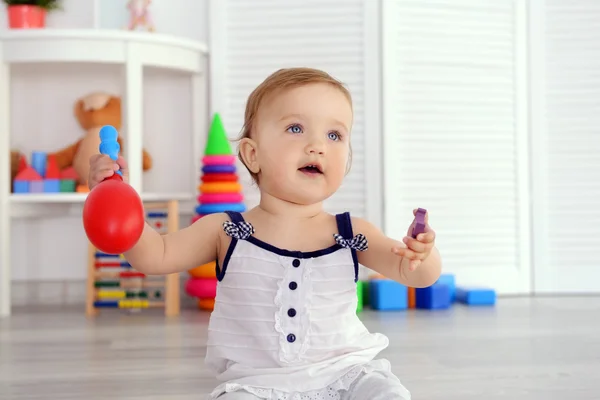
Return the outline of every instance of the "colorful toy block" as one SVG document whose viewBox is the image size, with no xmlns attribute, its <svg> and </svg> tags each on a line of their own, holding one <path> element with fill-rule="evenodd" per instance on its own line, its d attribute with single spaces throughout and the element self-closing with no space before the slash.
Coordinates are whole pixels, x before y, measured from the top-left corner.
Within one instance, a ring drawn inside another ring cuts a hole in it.
<svg viewBox="0 0 600 400">
<path fill-rule="evenodd" d="M 39 151 L 32 152 L 31 163 L 31 167 L 42 177 L 46 176 L 47 160 L 47 153 Z"/>
<path fill-rule="evenodd" d="M 72 167 L 64 171 L 60 171 L 56 159 L 55 155 L 48 155 L 44 152 L 39 151 L 32 153 L 32 161 L 31 166 L 28 166 L 25 156 L 22 156 L 19 161 L 19 171 L 13 182 L 12 189 L 14 193 L 50 193 L 71 192 L 75 192 L 75 183 L 77 179 L 77 175 Z"/>
<path fill-rule="evenodd" d="M 456 301 L 471 306 L 490 306 L 495 304 L 496 300 L 496 294 L 494 290 L 490 288 L 460 287 L 460 286 L 456 288 Z"/>
<path fill-rule="evenodd" d="M 435 283 L 429 287 L 416 289 L 416 308 L 423 309 L 445 309 L 449 308 L 451 304 L 450 297 L 450 291 L 447 285 L 440 283 Z"/>
<path fill-rule="evenodd" d="M 387 279 L 375 279 L 370 281 L 369 286 L 369 298 L 371 307 L 376 310 L 386 311 L 391 310 L 404 310 L 408 308 L 408 288 L 405 286 L 393 280 Z"/>
<path fill-rule="evenodd" d="M 70 193 L 75 192 L 76 185 L 76 181 L 72 179 L 61 179 L 59 185 L 59 191 L 63 193 L 66 192 Z"/>
<path fill-rule="evenodd" d="M 30 166 L 29 166 L 25 168 L 15 176 L 15 181 L 40 181 L 42 180 L 42 176 L 38 174 L 36 170 Z"/>
<path fill-rule="evenodd" d="M 77 181 L 78 179 L 78 175 L 74 168 L 73 167 L 69 167 L 64 169 L 60 171 L 60 179 L 63 180 L 72 180 Z"/>
<path fill-rule="evenodd" d="M 58 166 L 55 155 L 49 155 L 48 158 L 47 165 L 45 173 L 44 178 L 50 180 L 59 180 L 61 176 L 59 167 Z"/>
<path fill-rule="evenodd" d="M 29 193 L 29 190 L 30 182 L 25 180 L 15 180 L 13 183 L 13 189 L 14 193 Z"/>
<path fill-rule="evenodd" d="M 370 289 L 369 291 L 370 286 L 369 281 L 358 281 L 360 282 L 358 283 L 362 285 L 362 301 L 363 307 L 370 305 Z"/>
<path fill-rule="evenodd" d="M 29 189 L 30 193 L 43 193 L 44 191 L 44 181 L 42 180 L 33 180 L 35 181 L 30 181 L 29 185 Z"/>
<path fill-rule="evenodd" d="M 357 309 L 357 313 L 361 311 L 365 308 L 370 305 L 369 293 L 370 281 L 360 280 L 356 282 L 357 288 L 357 294 L 358 300 Z"/>
<path fill-rule="evenodd" d="M 416 308 L 416 288 L 412 287 L 409 287 L 408 290 L 408 307 L 412 309 Z"/>
<path fill-rule="evenodd" d="M 45 179 L 43 182 L 44 186 L 43 191 L 47 193 L 56 193 L 60 192 L 60 180 L 58 179 Z"/>
<path fill-rule="evenodd" d="M 456 290 L 455 275 L 453 274 L 442 274 L 439 278 L 436 283 L 441 283 L 447 285 L 449 289 L 450 295 L 450 301 L 453 302 L 455 301 L 455 294 Z"/>
<path fill-rule="evenodd" d="M 27 168 L 28 165 L 27 164 L 26 157 L 22 154 L 21 154 L 19 159 L 18 170 L 17 168 L 17 173 L 20 173 Z"/>
</svg>

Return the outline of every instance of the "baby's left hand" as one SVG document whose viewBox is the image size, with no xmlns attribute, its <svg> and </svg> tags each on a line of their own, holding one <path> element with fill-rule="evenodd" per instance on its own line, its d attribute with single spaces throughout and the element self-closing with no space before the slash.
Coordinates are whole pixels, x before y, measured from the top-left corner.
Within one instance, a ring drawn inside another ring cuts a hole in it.
<svg viewBox="0 0 600 400">
<path fill-rule="evenodd" d="M 403 241 L 407 247 L 403 248 L 394 247 L 392 250 L 395 254 L 408 259 L 411 260 L 409 266 L 409 271 L 414 271 L 429 255 L 435 244 L 435 233 L 428 224 L 428 211 L 425 215 L 425 228 L 424 232 L 418 235 L 416 239 L 411 237 L 412 231 L 415 225 L 415 221 L 412 222 L 407 231 L 407 236 L 403 238 Z M 412 214 L 416 216 L 417 209 L 414 209 Z"/>
</svg>

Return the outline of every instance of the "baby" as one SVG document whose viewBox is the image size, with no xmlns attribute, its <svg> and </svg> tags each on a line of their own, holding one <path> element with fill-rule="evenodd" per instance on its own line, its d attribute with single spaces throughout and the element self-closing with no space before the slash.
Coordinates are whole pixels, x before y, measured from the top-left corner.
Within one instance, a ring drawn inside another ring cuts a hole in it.
<svg viewBox="0 0 600 400">
<path fill-rule="evenodd" d="M 332 215 L 324 211 L 323 202 L 338 190 L 348 170 L 351 151 L 350 145 L 353 110 L 350 93 L 341 83 L 324 72 L 308 68 L 279 69 L 251 92 L 246 106 L 244 127 L 239 143 L 239 157 L 258 186 L 261 195 L 259 205 L 244 213 L 230 212 L 207 215 L 179 232 L 161 235 L 147 224 L 139 242 L 124 255 L 134 269 L 147 274 L 167 274 L 184 271 L 217 259 L 218 290 L 208 329 L 206 362 L 222 383 L 209 395 L 209 399 L 232 400 L 270 399 L 285 400 L 319 400 L 323 399 L 378 400 L 410 399 L 410 393 L 393 373 L 387 360 L 374 358 L 389 345 L 386 336 L 368 331 L 356 315 L 357 298 L 356 291 L 359 264 L 410 287 L 428 287 L 437 280 L 441 272 L 441 259 L 434 245 L 435 233 L 429 226 L 414 240 L 410 234 L 414 221 L 409 225 L 407 236 L 400 242 L 386 236 L 368 221 L 345 214 Z M 91 189 L 120 168 L 127 179 L 127 162 L 121 157 L 115 162 L 105 155 L 92 156 L 89 183 Z"/>
</svg>

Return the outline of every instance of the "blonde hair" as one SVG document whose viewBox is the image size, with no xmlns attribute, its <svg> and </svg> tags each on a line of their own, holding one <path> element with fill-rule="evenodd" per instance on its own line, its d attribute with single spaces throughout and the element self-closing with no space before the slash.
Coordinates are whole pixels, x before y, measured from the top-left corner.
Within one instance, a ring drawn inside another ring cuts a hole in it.
<svg viewBox="0 0 600 400">
<path fill-rule="evenodd" d="M 302 67 L 295 68 L 279 69 L 266 78 L 260 85 L 255 88 L 249 96 L 246 105 L 244 119 L 244 124 L 240 136 L 236 139 L 239 141 L 245 138 L 250 138 L 256 121 L 257 115 L 261 107 L 268 98 L 282 91 L 309 84 L 322 83 L 329 84 L 338 89 L 344 94 L 352 108 L 352 98 L 350 93 L 344 84 L 327 73 L 318 69 Z M 254 182 L 258 184 L 258 175 L 249 170 L 238 150 L 238 157 L 248 170 Z M 349 159 L 347 169 L 348 173 L 351 164 L 352 150 L 350 146 Z"/>
</svg>

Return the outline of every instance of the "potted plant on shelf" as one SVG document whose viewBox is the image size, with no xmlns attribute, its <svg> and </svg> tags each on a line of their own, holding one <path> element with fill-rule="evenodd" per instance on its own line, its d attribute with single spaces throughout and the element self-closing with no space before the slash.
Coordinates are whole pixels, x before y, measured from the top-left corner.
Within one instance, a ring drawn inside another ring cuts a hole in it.
<svg viewBox="0 0 600 400">
<path fill-rule="evenodd" d="M 7 7 L 8 20 L 9 24 L 9 28 L 13 29 L 34 28 L 45 28 L 46 13 L 61 8 L 60 1 L 62 0 L 3 0 Z"/>
</svg>

